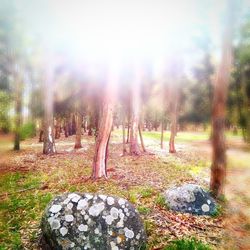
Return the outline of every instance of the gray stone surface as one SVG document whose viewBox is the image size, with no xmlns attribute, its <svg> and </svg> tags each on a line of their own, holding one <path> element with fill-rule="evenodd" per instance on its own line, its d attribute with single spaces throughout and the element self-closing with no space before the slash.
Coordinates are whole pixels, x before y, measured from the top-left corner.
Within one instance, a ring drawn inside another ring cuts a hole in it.
<svg viewBox="0 0 250 250">
<path fill-rule="evenodd" d="M 64 194 L 53 199 L 51 203 L 47 207 L 42 218 L 41 229 L 42 227 L 42 249 L 70 249 L 113 250 L 126 249 L 133 250 L 140 249 L 146 243 L 146 235 L 139 215 L 132 205 L 127 200 L 111 196 L 88 194 L 71 193 L 69 194 Z"/>
<path fill-rule="evenodd" d="M 215 212 L 216 208 L 216 204 L 214 199 L 211 197 L 209 193 L 204 191 L 200 186 L 193 184 L 185 184 L 183 185 L 178 187 L 174 187 L 170 189 L 167 190 L 164 195 L 166 200 L 166 204 L 168 205 L 170 209 L 177 211 L 190 213 L 200 215 L 211 215 Z"/>
</svg>

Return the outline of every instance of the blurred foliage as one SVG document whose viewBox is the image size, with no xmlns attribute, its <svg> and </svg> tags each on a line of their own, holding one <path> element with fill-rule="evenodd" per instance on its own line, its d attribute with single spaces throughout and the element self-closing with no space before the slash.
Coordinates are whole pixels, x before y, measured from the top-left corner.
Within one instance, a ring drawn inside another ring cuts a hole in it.
<svg viewBox="0 0 250 250">
<path fill-rule="evenodd" d="M 5 91 L 0 91 L 0 132 L 8 133 L 10 130 L 10 121 L 8 113 L 9 111 L 11 100 L 9 93 Z"/>
<path fill-rule="evenodd" d="M 20 129 L 20 138 L 21 140 L 25 140 L 25 139 L 34 137 L 36 134 L 36 127 L 34 123 L 32 122 L 28 122 L 30 123 L 23 124 Z"/>
<path fill-rule="evenodd" d="M 235 49 L 234 58 L 234 68 L 232 74 L 232 80 L 229 87 L 228 108 L 227 119 L 229 123 L 235 126 L 240 126 L 242 130 L 243 137 L 245 141 L 250 142 L 250 31 L 250 16 L 247 16 L 245 22 L 240 31 L 239 39 L 239 43 Z M 235 129 L 235 133 L 237 133 L 237 129 Z"/>
</svg>

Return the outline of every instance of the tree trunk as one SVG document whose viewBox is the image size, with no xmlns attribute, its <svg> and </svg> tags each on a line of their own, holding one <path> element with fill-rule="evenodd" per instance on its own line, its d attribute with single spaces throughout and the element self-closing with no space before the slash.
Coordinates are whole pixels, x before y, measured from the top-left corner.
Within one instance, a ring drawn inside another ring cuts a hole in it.
<svg viewBox="0 0 250 250">
<path fill-rule="evenodd" d="M 15 98 L 15 122 L 14 139 L 14 150 L 20 150 L 20 130 L 21 126 L 22 108 L 22 88 L 23 84 L 20 82 L 19 81 L 19 77 L 17 77 L 16 89 Z"/>
<path fill-rule="evenodd" d="M 173 111 L 171 113 L 171 120 L 170 133 L 169 148 L 169 153 L 176 153 L 175 144 L 176 127 L 176 113 L 177 112 Z"/>
<path fill-rule="evenodd" d="M 76 122 L 76 115 L 74 114 L 72 114 L 72 135 L 75 135 L 76 133 L 76 125 L 77 127 Z"/>
<path fill-rule="evenodd" d="M 69 136 L 69 129 L 68 118 L 66 115 L 64 122 L 64 134 L 66 138 Z"/>
<path fill-rule="evenodd" d="M 164 129 L 163 122 L 162 120 L 161 127 L 161 143 L 160 141 L 161 149 L 165 148 L 164 147 Z"/>
<path fill-rule="evenodd" d="M 99 126 L 96 140 L 95 149 L 95 153 L 93 161 L 92 178 L 95 179 L 103 177 L 107 179 L 107 167 L 108 149 L 108 145 L 112 127 L 113 119 L 113 114 L 115 94 L 115 88 L 117 80 L 117 75 L 109 75 L 108 81 L 103 98 L 103 102 L 101 106 L 102 110 L 99 122 Z"/>
<path fill-rule="evenodd" d="M 176 89 L 172 89 L 171 95 L 170 106 L 170 117 L 171 121 L 170 130 L 169 150 L 169 153 L 176 153 L 175 144 L 175 138 L 177 131 L 177 115 L 178 97 L 178 91 L 177 87 L 173 87 Z M 177 80 L 178 82 L 178 79 Z"/>
<path fill-rule="evenodd" d="M 228 89 L 228 85 L 230 76 L 230 72 L 232 60 L 232 20 L 234 20 L 232 17 L 232 12 L 233 10 L 231 1 L 229 1 L 229 7 L 227 27 L 225 30 L 225 33 L 223 37 L 223 42 L 221 62 L 218 69 L 217 77 L 214 83 L 214 90 L 212 112 L 212 147 L 213 153 L 211 171 L 210 189 L 214 197 L 219 197 L 224 194 L 224 190 L 226 174 L 226 152 L 225 137 L 224 133 L 225 127 L 226 102 Z"/>
<path fill-rule="evenodd" d="M 54 138 L 54 129 L 53 108 L 53 70 L 50 68 L 47 73 L 46 78 L 44 84 L 44 95 L 45 99 L 44 104 L 45 105 L 44 110 L 44 133 L 43 152 L 45 154 L 52 154 L 56 153 L 55 143 Z"/>
<path fill-rule="evenodd" d="M 131 108 L 131 117 L 130 138 L 130 155 L 139 155 L 140 153 L 139 147 L 138 144 L 138 128 L 139 124 L 140 106 L 140 88 L 141 74 L 140 70 L 137 72 L 135 72 L 135 85 L 134 83 L 131 89 L 131 99 L 132 103 Z"/>
<path fill-rule="evenodd" d="M 130 109 L 129 107 L 128 114 L 128 121 L 127 134 L 127 138 L 126 143 L 128 144 L 129 143 L 130 133 L 130 120 L 131 114 Z"/>
<path fill-rule="evenodd" d="M 125 110 L 122 118 L 122 128 L 123 142 L 123 155 L 126 155 L 127 152 L 126 147 L 126 141 L 125 126 Z"/>
<path fill-rule="evenodd" d="M 55 121 L 55 139 L 59 139 L 60 138 L 61 126 L 61 119 L 59 118 L 58 117 Z"/>
<path fill-rule="evenodd" d="M 140 125 L 138 127 L 139 133 L 141 144 L 141 145 L 143 152 L 147 152 L 146 151 L 143 138 Z"/>
<path fill-rule="evenodd" d="M 82 126 L 82 115 L 78 112 L 76 116 L 76 131 L 75 144 L 74 148 L 77 149 L 82 148 L 81 142 Z"/>
</svg>

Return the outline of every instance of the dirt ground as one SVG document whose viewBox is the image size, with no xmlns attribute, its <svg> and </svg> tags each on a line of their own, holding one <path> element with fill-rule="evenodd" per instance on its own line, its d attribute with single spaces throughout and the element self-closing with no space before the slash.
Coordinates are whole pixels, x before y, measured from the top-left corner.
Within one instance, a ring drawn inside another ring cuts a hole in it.
<svg viewBox="0 0 250 250">
<path fill-rule="evenodd" d="M 18 172 L 36 175 L 41 175 L 42 190 L 38 191 L 44 194 L 49 192 L 53 194 L 67 191 L 71 191 L 72 186 L 77 190 L 92 192 L 107 192 L 123 196 L 131 201 L 136 207 L 149 212 L 141 213 L 148 231 L 150 249 L 160 249 L 168 242 L 174 239 L 195 236 L 199 239 L 212 245 L 216 249 L 250 249 L 250 169 L 249 165 L 250 159 L 250 154 L 246 145 L 238 141 L 232 141 L 228 146 L 228 172 L 226 190 L 226 208 L 222 215 L 215 218 L 199 217 L 186 214 L 175 213 L 165 209 L 157 203 L 158 195 L 171 185 L 187 182 L 196 183 L 208 188 L 209 182 L 211 148 L 208 141 L 190 142 L 177 143 L 177 154 L 168 154 L 166 149 L 160 149 L 158 141 L 152 138 L 145 138 L 145 144 L 149 153 L 136 157 L 126 156 L 122 158 L 121 153 L 120 135 L 114 135 L 111 140 L 109 166 L 108 170 L 109 180 L 94 183 L 89 179 L 93 154 L 94 139 L 86 136 L 82 140 L 83 148 L 79 150 L 73 150 L 74 137 L 60 139 L 57 143 L 58 154 L 51 156 L 45 156 L 41 154 L 42 144 L 37 142 L 37 138 L 30 139 L 22 143 L 22 148 L 20 152 L 7 151 L 0 157 L 0 176 L 4 176 L 10 173 Z M 37 249 L 37 241 L 31 242 L 29 235 L 31 230 L 35 234 L 35 239 L 39 234 L 39 214 L 30 230 L 28 221 L 24 221 L 22 225 L 21 238 L 24 249 Z M 1 197 L 8 201 L 9 197 L 8 193 L 3 193 Z M 146 189 L 150 189 L 150 195 L 146 195 Z M 25 192 L 20 196 L 25 196 L 29 191 Z"/>
</svg>

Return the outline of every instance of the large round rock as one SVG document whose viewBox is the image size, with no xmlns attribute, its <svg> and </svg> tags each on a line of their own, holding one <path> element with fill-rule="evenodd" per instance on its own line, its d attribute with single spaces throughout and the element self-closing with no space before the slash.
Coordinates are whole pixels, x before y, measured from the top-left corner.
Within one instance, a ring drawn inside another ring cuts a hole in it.
<svg viewBox="0 0 250 250">
<path fill-rule="evenodd" d="M 64 194 L 55 198 L 47 207 L 44 213 L 41 224 L 43 237 L 43 249 L 74 249 L 78 250 L 83 249 L 110 250 L 126 249 L 133 250 L 140 249 L 145 243 L 146 237 L 142 222 L 137 212 L 131 204 L 126 199 L 103 195 L 84 194 L 74 193 Z"/>
<path fill-rule="evenodd" d="M 216 206 L 214 199 L 211 197 L 209 193 L 204 191 L 200 186 L 193 184 L 185 184 L 183 185 L 178 187 L 174 187 L 170 189 L 165 192 L 165 196 L 166 202 L 170 209 L 177 211 L 190 213 L 200 215 L 211 215 L 215 212 Z"/>
</svg>

